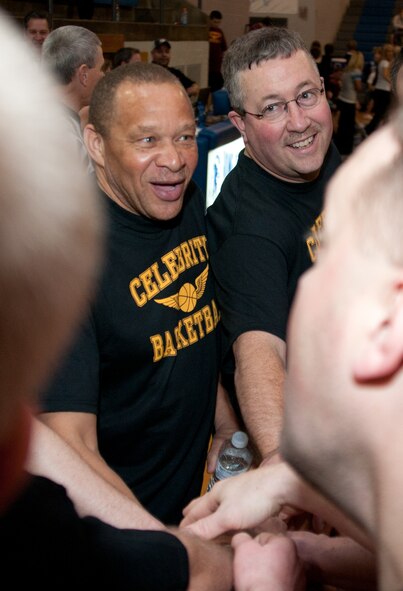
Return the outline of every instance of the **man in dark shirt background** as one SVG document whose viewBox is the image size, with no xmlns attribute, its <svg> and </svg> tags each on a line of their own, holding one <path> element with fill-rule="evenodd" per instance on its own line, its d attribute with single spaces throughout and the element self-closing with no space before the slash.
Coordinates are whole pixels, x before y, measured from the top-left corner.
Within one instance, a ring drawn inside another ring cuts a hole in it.
<svg viewBox="0 0 403 591">
<path fill-rule="evenodd" d="M 169 66 L 171 55 L 171 43 L 166 39 L 156 39 L 153 48 L 151 51 L 152 63 L 160 65 L 166 68 L 180 80 L 190 98 L 193 99 L 197 98 L 199 91 L 199 85 L 194 81 L 190 79 L 180 70 Z"/>
</svg>

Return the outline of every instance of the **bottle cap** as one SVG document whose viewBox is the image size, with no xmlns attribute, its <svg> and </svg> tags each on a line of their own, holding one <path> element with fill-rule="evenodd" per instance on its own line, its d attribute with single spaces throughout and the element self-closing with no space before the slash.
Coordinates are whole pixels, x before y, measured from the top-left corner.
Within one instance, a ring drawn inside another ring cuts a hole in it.
<svg viewBox="0 0 403 591">
<path fill-rule="evenodd" d="M 231 442 L 233 446 L 239 449 L 245 448 L 248 444 L 248 436 L 245 432 L 239 431 L 237 431 L 232 435 Z"/>
</svg>

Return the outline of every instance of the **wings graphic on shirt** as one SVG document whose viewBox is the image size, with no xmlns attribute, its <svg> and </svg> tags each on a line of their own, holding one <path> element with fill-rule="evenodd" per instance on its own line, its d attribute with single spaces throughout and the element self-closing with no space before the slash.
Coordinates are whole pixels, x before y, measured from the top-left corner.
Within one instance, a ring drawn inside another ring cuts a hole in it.
<svg viewBox="0 0 403 591">
<path fill-rule="evenodd" d="M 191 312 L 196 306 L 197 302 L 202 296 L 205 290 L 208 276 L 209 265 L 207 265 L 203 272 L 195 279 L 195 285 L 188 283 L 183 284 L 178 292 L 175 294 L 166 298 L 153 300 L 157 303 L 172 308 L 186 312 Z"/>
</svg>

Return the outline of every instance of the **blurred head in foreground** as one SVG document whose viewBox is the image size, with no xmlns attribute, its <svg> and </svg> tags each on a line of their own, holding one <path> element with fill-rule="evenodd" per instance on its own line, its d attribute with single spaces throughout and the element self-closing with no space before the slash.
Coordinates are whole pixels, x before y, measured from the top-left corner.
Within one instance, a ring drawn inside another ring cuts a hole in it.
<svg viewBox="0 0 403 591">
<path fill-rule="evenodd" d="M 0 512 L 4 510 L 20 483 L 23 463 L 29 439 L 29 411 L 38 404 L 37 397 L 66 346 L 88 302 L 100 259 L 102 228 L 102 221 L 92 186 L 83 172 L 73 146 L 63 140 L 66 132 L 64 116 L 52 89 L 53 85 L 6 16 L 0 13 L 0 50 L 3 57 L 0 63 L 0 74 L 3 82 L 0 94 L 0 205 L 2 213 L 0 222 Z"/>
</svg>

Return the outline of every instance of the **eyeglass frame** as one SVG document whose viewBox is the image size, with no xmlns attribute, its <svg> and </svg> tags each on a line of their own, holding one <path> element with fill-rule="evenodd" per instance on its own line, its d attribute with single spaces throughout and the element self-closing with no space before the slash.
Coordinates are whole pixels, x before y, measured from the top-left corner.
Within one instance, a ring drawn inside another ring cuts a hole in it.
<svg viewBox="0 0 403 591">
<path fill-rule="evenodd" d="M 283 113 L 288 113 L 287 105 L 292 102 L 296 102 L 298 107 L 303 110 L 309 110 L 315 108 L 319 103 L 319 101 L 314 105 L 310 107 L 302 106 L 298 103 L 299 98 L 303 93 L 315 90 L 319 90 L 320 97 L 322 97 L 325 91 L 324 86 L 323 80 L 321 77 L 321 88 L 313 87 L 299 93 L 297 97 L 293 99 L 286 101 L 277 101 L 270 104 L 272 105 L 267 105 L 261 113 L 254 113 L 247 111 L 243 108 L 241 113 L 238 113 L 242 116 L 248 114 L 254 117 L 259 120 L 264 120 L 265 118 L 264 111 L 269 107 L 275 105 L 283 105 L 284 109 Z M 282 117 L 277 121 L 281 121 L 283 117 Z"/>
</svg>

